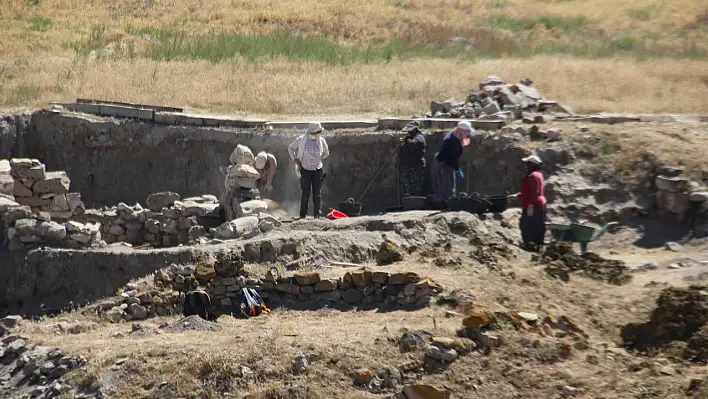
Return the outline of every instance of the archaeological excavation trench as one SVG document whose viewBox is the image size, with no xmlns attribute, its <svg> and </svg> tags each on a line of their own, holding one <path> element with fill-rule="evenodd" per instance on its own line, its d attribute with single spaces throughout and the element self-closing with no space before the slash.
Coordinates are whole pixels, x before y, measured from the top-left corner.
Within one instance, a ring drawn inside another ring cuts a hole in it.
<svg viewBox="0 0 708 399">
<path fill-rule="evenodd" d="M 286 149 L 299 132 L 291 129 L 190 126 L 163 124 L 132 119 L 109 118 L 44 109 L 35 113 L 0 117 L 0 160 L 9 160 L 4 182 L 20 187 L 30 179 L 33 189 L 17 197 L 20 207 L 0 203 L 0 214 L 4 213 L 0 254 L 0 307 L 3 313 L 35 313 L 43 303 L 51 307 L 65 306 L 69 301 L 79 304 L 109 296 L 126 283 L 173 264 L 196 264 L 222 251 L 237 253 L 247 263 L 283 264 L 312 254 L 331 260 L 357 263 L 374 261 L 385 234 L 406 249 L 441 244 L 452 238 L 465 244 L 478 235 L 490 242 L 501 239 L 510 243 L 517 239 L 516 221 L 507 217 L 481 219 L 475 215 L 415 213 L 394 213 L 376 216 L 397 204 L 397 168 L 394 156 L 399 142 L 399 130 L 342 129 L 325 132 L 331 155 L 325 164 L 326 178 L 323 187 L 323 208 L 334 207 L 350 198 L 363 201 L 363 217 L 342 221 L 314 221 L 286 223 L 258 216 L 248 216 L 236 227 L 238 240 L 216 240 L 205 233 L 219 224 L 215 201 L 223 190 L 225 169 L 235 145 L 244 144 L 256 152 L 264 150 L 274 154 L 280 164 L 273 182 L 272 198 L 287 213 L 299 201 L 299 186 Z M 460 161 L 466 177 L 458 183 L 458 192 L 498 195 L 517 191 L 524 172 L 519 159 L 531 152 L 526 145 L 529 127 L 478 130 Z M 607 217 L 606 208 L 617 216 L 618 202 L 627 215 L 641 207 L 635 193 L 605 185 L 591 188 L 578 182 L 566 168 L 578 160 L 571 146 L 561 139 L 542 143 L 533 151 L 543 158 L 548 179 L 548 196 L 562 215 L 594 209 L 597 220 Z M 674 201 L 683 204 L 684 180 L 673 176 L 662 187 Z M 426 129 L 428 163 L 447 130 Z M 429 175 L 424 190 L 431 192 Z M 162 194 L 167 192 L 176 193 L 178 198 Z"/>
</svg>

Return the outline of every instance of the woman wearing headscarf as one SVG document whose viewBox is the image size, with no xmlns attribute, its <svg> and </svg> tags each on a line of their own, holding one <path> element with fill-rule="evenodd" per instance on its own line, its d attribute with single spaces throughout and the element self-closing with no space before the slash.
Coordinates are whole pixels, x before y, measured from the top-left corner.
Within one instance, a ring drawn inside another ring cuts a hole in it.
<svg viewBox="0 0 708 399">
<path fill-rule="evenodd" d="M 435 156 L 433 163 L 433 183 L 434 193 L 438 200 L 443 201 L 447 201 L 453 194 L 455 178 L 463 178 L 464 174 L 460 168 L 459 164 L 459 160 L 465 147 L 470 143 L 469 136 L 474 130 L 468 121 L 458 122 L 458 125 L 449 133 L 444 138 L 439 151 Z"/>
<path fill-rule="evenodd" d="M 426 143 L 424 135 L 419 129 L 419 125 L 417 121 L 412 121 L 404 127 L 403 131 L 408 133 L 403 140 L 399 153 L 400 173 L 404 194 L 410 196 L 422 196 L 424 180 Z"/>
<path fill-rule="evenodd" d="M 544 181 L 541 169 L 542 161 L 537 155 L 532 155 L 521 159 L 525 164 L 525 176 L 522 182 L 520 192 L 509 197 L 509 199 L 514 199 L 518 198 L 521 201 L 522 213 L 519 224 L 520 229 L 524 246 L 526 250 L 535 251 L 539 250 L 543 243 L 546 230 L 546 205 L 547 201 L 544 195 Z"/>
<path fill-rule="evenodd" d="M 262 151 L 256 155 L 254 163 L 255 168 L 261 176 L 258 182 L 259 191 L 269 193 L 273 190 L 272 184 L 272 180 L 276 171 L 277 163 L 275 156 L 269 153 Z"/>
<path fill-rule="evenodd" d="M 301 195 L 300 218 L 304 219 L 307 215 L 310 192 L 312 192 L 313 204 L 314 207 L 313 212 L 315 218 L 319 217 L 321 213 L 321 193 L 322 183 L 324 176 L 322 161 L 329 156 L 329 148 L 324 138 L 320 135 L 324 130 L 320 123 L 313 122 L 309 124 L 306 134 L 299 136 L 289 147 L 289 154 L 297 166 L 301 184 Z"/>
</svg>

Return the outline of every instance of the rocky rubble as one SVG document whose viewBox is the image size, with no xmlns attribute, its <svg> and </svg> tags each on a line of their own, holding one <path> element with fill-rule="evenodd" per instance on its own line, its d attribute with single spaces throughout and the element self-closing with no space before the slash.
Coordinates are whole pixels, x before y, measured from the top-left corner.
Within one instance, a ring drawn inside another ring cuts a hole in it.
<svg viewBox="0 0 708 399">
<path fill-rule="evenodd" d="M 54 349 L 35 345 L 28 342 L 28 338 L 20 335 L 9 335 L 0 340 L 0 389 L 5 397 L 52 398 L 68 397 L 77 398 L 90 398 L 97 397 L 93 394 L 79 393 L 75 388 L 63 381 L 62 377 L 69 372 L 81 367 L 87 363 L 87 359 L 82 356 L 71 356 L 58 349 Z"/>
<path fill-rule="evenodd" d="M 464 101 L 458 101 L 452 98 L 444 101 L 433 101 L 430 105 L 429 117 L 458 118 L 485 120 L 497 120 L 509 122 L 519 120 L 529 123 L 542 123 L 552 118 L 559 117 L 567 117 L 575 114 L 569 107 L 561 105 L 556 101 L 543 99 L 538 90 L 531 86 L 533 82 L 529 79 L 522 79 L 518 84 L 507 84 L 497 76 L 488 76 L 479 83 L 479 88 L 471 89 Z"/>
</svg>

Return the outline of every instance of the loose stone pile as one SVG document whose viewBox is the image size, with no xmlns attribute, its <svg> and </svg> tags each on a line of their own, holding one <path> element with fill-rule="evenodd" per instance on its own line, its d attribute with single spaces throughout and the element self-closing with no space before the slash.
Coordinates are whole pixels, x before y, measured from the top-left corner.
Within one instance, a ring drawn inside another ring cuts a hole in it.
<svg viewBox="0 0 708 399">
<path fill-rule="evenodd" d="M 181 313 L 181 304 L 184 298 L 184 293 L 176 290 L 169 286 L 149 286 L 144 281 L 140 283 L 128 283 L 117 297 L 102 301 L 95 306 L 95 311 L 109 322 L 117 323 L 121 321 L 142 320 L 156 316 L 163 316 Z M 178 273 L 179 279 L 185 287 L 192 284 L 184 276 Z"/>
<path fill-rule="evenodd" d="M 557 117 L 565 117 L 574 115 L 573 111 L 568 107 L 561 105 L 556 101 L 544 100 L 536 89 L 531 86 L 533 82 L 529 79 L 522 79 L 518 84 L 507 84 L 497 76 L 489 76 L 480 82 L 479 89 L 472 89 L 463 103 L 452 98 L 442 102 L 434 101 L 430 103 L 430 112 L 425 116 L 434 117 L 461 118 L 487 120 L 501 120 L 510 122 L 516 120 L 522 120 L 529 123 L 543 123 L 547 119 Z"/>
<path fill-rule="evenodd" d="M 27 337 L 19 335 L 8 335 L 0 341 L 0 376 L 2 380 L 0 390 L 9 396 L 18 397 L 43 398 L 76 397 L 92 397 L 94 396 L 77 394 L 71 386 L 63 383 L 61 377 L 71 371 L 83 366 L 88 362 L 84 356 L 70 356 L 60 350 L 29 344 Z"/>
</svg>

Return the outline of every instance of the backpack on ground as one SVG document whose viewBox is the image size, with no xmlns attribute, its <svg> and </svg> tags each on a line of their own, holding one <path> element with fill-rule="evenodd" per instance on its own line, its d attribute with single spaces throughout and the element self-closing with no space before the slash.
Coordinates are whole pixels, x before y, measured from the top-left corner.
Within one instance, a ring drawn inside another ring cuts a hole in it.
<svg viewBox="0 0 708 399">
<path fill-rule="evenodd" d="M 258 292 L 251 288 L 242 288 L 237 298 L 238 302 L 237 303 L 239 314 L 245 317 L 253 317 L 258 316 L 261 314 L 270 312 Z"/>
</svg>

